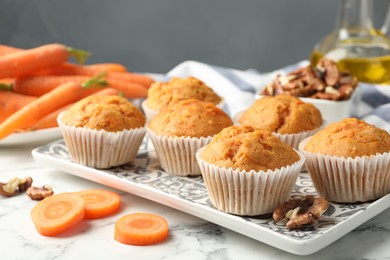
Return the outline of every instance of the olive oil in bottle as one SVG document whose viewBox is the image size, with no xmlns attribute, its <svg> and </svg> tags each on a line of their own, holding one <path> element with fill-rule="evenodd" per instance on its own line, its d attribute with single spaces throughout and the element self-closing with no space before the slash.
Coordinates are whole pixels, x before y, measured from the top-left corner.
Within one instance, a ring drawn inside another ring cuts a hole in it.
<svg viewBox="0 0 390 260">
<path fill-rule="evenodd" d="M 350 74 L 356 76 L 359 81 L 368 83 L 379 84 L 390 84 L 390 54 L 385 56 L 363 58 L 365 57 L 347 57 L 337 61 L 338 66 L 341 71 L 349 71 Z M 310 61 L 312 65 L 317 64 L 320 59 L 326 56 L 316 51 L 311 54 Z"/>
<path fill-rule="evenodd" d="M 337 63 L 340 70 L 347 71 L 352 75 L 357 77 L 359 81 L 376 84 L 390 84 L 390 39 L 386 34 L 390 26 L 390 7 L 384 23 L 381 31 L 373 27 L 372 14 L 373 0 L 340 0 L 340 9 L 335 29 L 317 44 L 311 54 L 310 61 L 312 65 L 316 65 L 321 58 L 325 57 L 333 60 Z"/>
</svg>

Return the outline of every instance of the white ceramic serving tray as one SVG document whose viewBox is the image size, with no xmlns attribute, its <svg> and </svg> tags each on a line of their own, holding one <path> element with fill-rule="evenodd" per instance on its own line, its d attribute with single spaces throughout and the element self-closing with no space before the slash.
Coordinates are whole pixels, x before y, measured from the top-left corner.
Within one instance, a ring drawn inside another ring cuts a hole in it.
<svg viewBox="0 0 390 260">
<path fill-rule="evenodd" d="M 305 227 L 300 230 L 288 230 L 283 223 L 275 223 L 269 215 L 256 217 L 241 217 L 222 212 L 213 207 L 209 199 L 206 188 L 201 177 L 179 177 L 168 174 L 161 169 L 152 146 L 146 136 L 134 163 L 112 168 L 107 170 L 98 170 L 75 163 L 70 160 L 66 146 L 62 140 L 51 143 L 33 150 L 32 154 L 35 160 L 68 173 L 111 187 L 137 195 L 182 211 L 230 229 L 264 243 L 291 253 L 302 255 L 307 255 L 315 252 L 327 246 L 371 218 L 383 211 L 390 206 L 390 194 L 371 203 L 343 204 L 331 204 L 328 210 L 314 225 Z M 309 194 L 317 194 L 307 173 L 301 173 L 292 194 L 293 197 Z"/>
<path fill-rule="evenodd" d="M 62 137 L 59 127 L 50 128 L 39 130 L 23 132 L 14 133 L 5 138 L 0 141 L 0 147 L 7 146 L 21 146 L 42 145 L 52 141 L 61 139 Z"/>
</svg>

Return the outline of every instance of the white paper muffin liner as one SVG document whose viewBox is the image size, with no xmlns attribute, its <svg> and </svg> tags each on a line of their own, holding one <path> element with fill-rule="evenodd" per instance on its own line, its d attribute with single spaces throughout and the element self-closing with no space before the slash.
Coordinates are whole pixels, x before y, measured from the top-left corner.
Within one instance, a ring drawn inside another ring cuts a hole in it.
<svg viewBox="0 0 390 260">
<path fill-rule="evenodd" d="M 151 108 L 147 106 L 146 101 L 145 99 L 141 104 L 141 106 L 144 112 L 146 117 L 148 120 L 149 121 L 156 116 L 159 112 L 159 110 L 151 109 Z M 218 107 L 222 110 L 225 103 L 224 104 L 224 100 L 221 96 L 221 102 L 216 105 Z"/>
<path fill-rule="evenodd" d="M 390 152 L 368 156 L 348 158 L 313 153 L 303 150 L 310 138 L 310 137 L 302 141 L 299 146 L 299 150 L 303 153 L 306 159 L 306 167 L 318 193 L 330 201 L 343 203 L 364 202 L 377 199 L 389 193 L 390 191 Z"/>
<path fill-rule="evenodd" d="M 196 152 L 202 147 L 206 145 L 211 141 L 213 137 L 202 137 L 198 138 L 194 137 L 173 137 L 156 135 L 153 131 L 147 128 L 148 135 L 152 142 L 161 165 L 162 169 L 171 174 L 179 176 L 194 176 L 201 175 L 200 169 L 198 164 L 196 160 Z"/>
<path fill-rule="evenodd" d="M 323 128 L 327 123 L 327 122 L 324 118 L 321 126 L 320 127 L 313 130 L 307 131 L 302 132 L 293 134 L 282 134 L 274 132 L 272 134 L 277 137 L 282 141 L 287 144 L 291 147 L 298 150 L 299 144 L 301 141 L 313 135 Z"/>
<path fill-rule="evenodd" d="M 145 127 L 117 132 L 110 132 L 103 130 L 98 130 L 81 127 L 70 126 L 66 125 L 61 121 L 62 113 L 58 116 L 57 121 L 62 133 L 66 145 L 68 149 L 71 160 L 77 163 L 91 167 L 101 169 L 108 168 L 119 165 L 132 162 L 135 158 L 146 132 Z"/>
<path fill-rule="evenodd" d="M 236 169 L 221 167 L 206 162 L 201 157 L 204 147 L 198 151 L 196 155 L 209 196 L 212 203 L 217 209 L 227 213 L 244 216 L 248 216 L 261 215 L 273 212 L 276 207 L 286 201 L 289 197 L 295 184 L 305 160 L 303 155 L 298 152 L 300 156 L 300 160 L 291 165 L 272 171 L 244 171 Z"/>
</svg>

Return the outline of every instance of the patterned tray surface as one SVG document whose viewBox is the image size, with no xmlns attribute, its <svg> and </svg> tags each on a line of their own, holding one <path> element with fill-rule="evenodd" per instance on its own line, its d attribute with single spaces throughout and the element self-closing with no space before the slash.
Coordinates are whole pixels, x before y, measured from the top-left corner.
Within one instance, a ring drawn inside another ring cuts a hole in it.
<svg viewBox="0 0 390 260">
<path fill-rule="evenodd" d="M 45 162 L 59 169 L 76 175 L 80 167 L 90 174 L 82 175 L 82 177 L 123 190 L 123 184 L 129 188 L 124 190 L 132 193 L 132 186 L 147 190 L 144 197 L 161 202 L 153 196 L 148 196 L 149 193 L 156 193 L 163 198 L 176 202 L 174 207 L 178 209 L 216 223 L 271 245 L 290 252 L 300 254 L 306 254 L 314 252 L 331 243 L 368 219 L 374 216 L 388 207 L 384 200 L 387 196 L 375 202 L 380 204 L 379 210 L 365 215 L 364 212 L 371 207 L 372 203 L 337 204 L 332 202 L 327 212 L 317 221 L 313 225 L 307 226 L 299 230 L 290 230 L 285 227 L 283 222 L 275 223 L 269 215 L 253 217 L 243 217 L 231 215 L 218 211 L 210 202 L 202 177 L 181 177 L 170 175 L 161 169 L 151 143 L 145 138 L 134 163 L 112 168 L 105 170 L 97 170 L 74 163 L 70 160 L 66 146 L 62 140 L 38 148 L 33 151 L 33 155 L 36 160 Z M 302 172 L 297 181 L 291 197 L 299 197 L 309 194 L 317 195 L 308 173 Z M 355 226 L 345 225 L 352 217 L 361 219 Z M 279 245 L 273 241 L 266 241 L 273 238 L 284 239 L 286 243 Z M 204 211 L 204 215 L 197 210 L 188 210 L 188 204 Z M 104 176 L 115 182 L 104 182 Z M 317 240 L 322 240 L 321 245 L 315 245 Z M 249 226 L 256 232 L 247 232 Z M 231 226 L 226 221 L 236 222 Z M 339 230 L 338 236 L 333 230 Z M 319 239 L 325 235 L 327 239 Z M 239 230 L 242 223 L 243 230 Z M 114 184 L 121 183 L 120 187 Z M 237 220 L 240 224 L 237 229 Z M 343 231 L 344 226 L 349 228 Z M 99 173 L 99 178 L 94 177 Z M 216 216 L 210 216 L 210 212 Z M 271 236 L 262 236 L 266 234 Z"/>
</svg>

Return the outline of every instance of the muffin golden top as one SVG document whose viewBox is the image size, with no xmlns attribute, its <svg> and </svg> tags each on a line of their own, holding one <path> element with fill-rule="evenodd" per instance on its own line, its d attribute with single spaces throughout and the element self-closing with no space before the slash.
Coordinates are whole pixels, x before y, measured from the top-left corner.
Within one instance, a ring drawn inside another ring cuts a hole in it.
<svg viewBox="0 0 390 260">
<path fill-rule="evenodd" d="M 222 167 L 251 171 L 249 170 L 261 171 L 274 170 L 282 167 L 287 166 L 299 161 L 300 157 L 297 152 L 269 132 L 262 130 L 256 130 L 250 126 L 231 126 L 223 130 L 213 138 L 212 142 L 207 145 L 201 154 L 201 158 L 207 162 Z"/>
<path fill-rule="evenodd" d="M 187 77 L 185 78 L 173 78 L 168 81 L 170 82 L 157 82 L 153 83 L 151 87 L 148 91 L 148 96 L 146 101 L 146 105 L 150 108 L 155 110 L 159 110 L 165 108 L 169 105 L 177 102 L 181 100 L 190 99 L 196 99 L 210 102 L 214 104 L 217 104 L 221 102 L 221 98 L 209 87 L 204 83 L 198 79 L 194 77 Z"/>
<path fill-rule="evenodd" d="M 315 106 L 310 103 L 305 103 L 295 96 L 281 95 L 276 96 L 267 96 L 257 100 L 253 105 L 243 112 L 238 120 L 241 125 L 249 125 L 257 129 L 262 129 L 283 134 L 292 134 L 316 129 L 322 125 L 322 117 L 320 111 Z"/>
<path fill-rule="evenodd" d="M 163 110 L 155 117 L 151 120 L 148 126 L 154 133 L 158 135 L 179 137 L 183 136 L 198 137 L 204 137 L 213 136 L 218 133 L 224 128 L 232 125 L 233 123 L 229 116 L 222 110 L 211 103 L 194 99 L 190 99 L 186 100 L 183 100 L 176 103 Z"/>
<path fill-rule="evenodd" d="M 347 118 L 349 119 L 344 119 L 340 122 L 332 123 L 312 136 L 304 148 L 305 151 L 341 157 L 353 157 L 351 158 L 373 155 L 380 153 L 390 152 L 390 136 L 388 132 L 373 125 L 369 124 L 364 121 L 353 118 Z"/>
<path fill-rule="evenodd" d="M 126 129 L 130 129 L 142 127 L 145 125 L 145 117 L 141 112 L 141 111 L 125 98 L 119 96 L 109 95 L 96 96 L 87 97 L 79 101 L 69 108 L 63 115 L 61 120 L 65 124 L 77 127 L 84 127 L 99 130 L 105 130 L 111 132 L 121 131 Z"/>
</svg>

